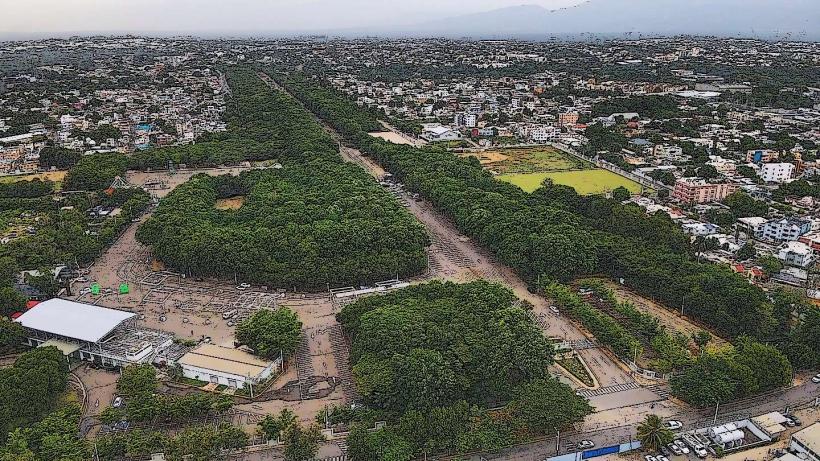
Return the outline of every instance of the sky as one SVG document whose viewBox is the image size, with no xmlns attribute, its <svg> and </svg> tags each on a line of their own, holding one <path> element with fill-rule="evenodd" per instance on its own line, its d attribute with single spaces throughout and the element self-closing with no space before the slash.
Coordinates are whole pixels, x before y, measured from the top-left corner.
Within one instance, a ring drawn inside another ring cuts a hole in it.
<svg viewBox="0 0 820 461">
<path fill-rule="evenodd" d="M 0 22 L 0 35 L 41 36 L 59 35 L 72 32 L 81 33 L 97 32 L 108 33 L 122 32 L 147 33 L 247 33 L 316 31 L 417 24 L 436 19 L 526 4 L 537 5 L 551 9 L 579 4 L 582 0 L 309 0 L 0 0 L 0 8 L 3 18 Z"/>
</svg>

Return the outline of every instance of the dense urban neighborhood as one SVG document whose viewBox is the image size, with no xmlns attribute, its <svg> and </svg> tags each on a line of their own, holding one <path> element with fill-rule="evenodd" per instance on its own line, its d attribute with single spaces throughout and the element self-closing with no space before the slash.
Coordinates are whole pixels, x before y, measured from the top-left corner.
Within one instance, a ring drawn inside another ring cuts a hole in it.
<svg viewBox="0 0 820 461">
<path fill-rule="evenodd" d="M 148 38 L 130 35 L 0 41 L 0 461 L 233 460 L 407 461 L 416 459 L 603 460 L 818 460 L 820 454 L 820 42 L 684 37 L 560 41 L 339 38 L 318 35 L 273 39 Z"/>
</svg>

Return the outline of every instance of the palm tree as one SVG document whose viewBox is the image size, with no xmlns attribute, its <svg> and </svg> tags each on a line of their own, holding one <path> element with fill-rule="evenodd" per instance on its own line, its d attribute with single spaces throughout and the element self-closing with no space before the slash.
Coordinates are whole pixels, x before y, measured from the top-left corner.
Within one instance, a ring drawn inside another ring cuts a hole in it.
<svg viewBox="0 0 820 461">
<path fill-rule="evenodd" d="M 661 447 L 666 445 L 671 442 L 674 438 L 672 431 L 664 427 L 662 419 L 658 415 L 652 414 L 646 417 L 637 427 L 637 436 L 642 445 L 642 447 L 649 451 L 658 451 Z"/>
</svg>

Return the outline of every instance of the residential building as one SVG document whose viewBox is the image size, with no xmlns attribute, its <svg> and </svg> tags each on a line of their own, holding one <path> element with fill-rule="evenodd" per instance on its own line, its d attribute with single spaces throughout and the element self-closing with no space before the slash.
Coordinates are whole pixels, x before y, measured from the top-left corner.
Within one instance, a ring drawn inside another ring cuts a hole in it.
<svg viewBox="0 0 820 461">
<path fill-rule="evenodd" d="M 759 177 L 766 182 L 770 182 L 781 183 L 787 181 L 792 178 L 795 168 L 793 164 L 789 163 L 763 163 L 757 173 Z"/>
<path fill-rule="evenodd" d="M 759 239 L 763 237 L 764 231 L 764 227 L 768 220 L 762 217 L 747 217 L 743 218 L 738 218 L 738 222 L 737 227 L 747 232 L 751 237 Z"/>
<path fill-rule="evenodd" d="M 720 233 L 720 227 L 714 224 L 710 223 L 694 222 L 689 223 L 685 223 L 681 225 L 683 232 L 689 235 L 696 236 L 707 236 L 716 234 Z"/>
<path fill-rule="evenodd" d="M 579 119 L 579 112 L 563 112 L 558 115 L 558 126 L 573 126 L 577 124 Z"/>
<path fill-rule="evenodd" d="M 812 227 L 811 221 L 797 218 L 782 218 L 768 221 L 763 228 L 763 234 L 762 238 L 769 241 L 778 242 L 797 240 L 801 236 L 811 231 Z"/>
<path fill-rule="evenodd" d="M 705 203 L 715 201 L 720 201 L 738 189 L 735 184 L 723 182 L 709 182 L 701 178 L 681 178 L 676 181 L 672 197 L 684 203 Z"/>
<path fill-rule="evenodd" d="M 282 368 L 283 358 L 281 354 L 273 361 L 263 359 L 242 350 L 203 343 L 179 358 L 176 363 L 181 367 L 183 376 L 192 379 L 209 382 L 236 388 L 241 388 L 247 383 L 256 384 L 267 379 L 272 375 L 279 372 Z"/>
<path fill-rule="evenodd" d="M 778 151 L 758 149 L 760 150 L 751 150 L 747 151 L 746 158 L 746 163 L 767 163 L 772 161 L 778 159 L 779 155 Z"/>
<path fill-rule="evenodd" d="M 537 143 L 543 143 L 550 142 L 555 140 L 559 133 L 555 127 L 551 126 L 543 126 L 536 126 L 529 130 L 529 138 L 532 142 Z"/>
<path fill-rule="evenodd" d="M 816 252 L 820 253 L 820 230 L 813 232 L 800 236 L 798 240 L 799 241 L 809 246 Z"/>
<path fill-rule="evenodd" d="M 807 244 L 797 241 L 788 241 L 779 247 L 778 250 L 777 257 L 786 265 L 802 267 L 808 267 L 813 263 L 815 259 L 812 248 Z"/>
</svg>

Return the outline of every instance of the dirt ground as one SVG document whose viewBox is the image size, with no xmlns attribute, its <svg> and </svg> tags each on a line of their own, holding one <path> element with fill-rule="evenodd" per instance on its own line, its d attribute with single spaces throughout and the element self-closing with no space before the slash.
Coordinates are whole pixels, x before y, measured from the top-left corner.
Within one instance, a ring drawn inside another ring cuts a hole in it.
<svg viewBox="0 0 820 461">
<path fill-rule="evenodd" d="M 367 133 L 371 136 L 375 137 L 397 144 L 413 145 L 414 143 L 397 133 L 390 131 L 385 132 L 377 132 Z"/>
<path fill-rule="evenodd" d="M 604 280 L 607 286 L 612 289 L 617 299 L 633 303 L 638 310 L 653 315 L 665 326 L 670 330 L 679 332 L 691 338 L 692 334 L 705 330 L 701 327 L 693 323 L 685 316 L 681 317 L 679 312 L 668 308 L 651 300 L 645 298 L 631 291 L 620 285 L 610 281 Z M 724 339 L 718 336 L 712 331 L 708 331 L 712 336 L 709 347 L 721 348 L 727 346 L 728 342 Z"/>
<path fill-rule="evenodd" d="M 235 197 L 225 198 L 221 199 L 217 199 L 214 207 L 219 210 L 234 210 L 238 209 L 242 207 L 245 201 L 245 196 L 237 196 Z"/>
</svg>

